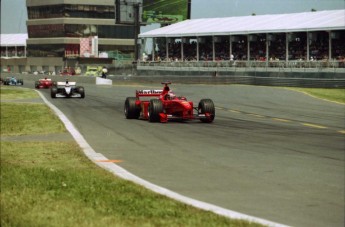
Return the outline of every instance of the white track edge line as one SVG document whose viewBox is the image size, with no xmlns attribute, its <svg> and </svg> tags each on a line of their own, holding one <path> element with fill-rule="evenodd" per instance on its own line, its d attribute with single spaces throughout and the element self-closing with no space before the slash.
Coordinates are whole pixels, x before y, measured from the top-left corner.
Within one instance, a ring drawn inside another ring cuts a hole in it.
<svg viewBox="0 0 345 227">
<path fill-rule="evenodd" d="M 117 176 L 127 180 L 131 181 L 140 185 L 152 191 L 184 203 L 203 210 L 210 211 L 223 216 L 234 219 L 241 219 L 261 224 L 268 226 L 277 227 L 287 227 L 287 225 L 280 224 L 264 219 L 240 213 L 235 211 L 230 210 L 211 204 L 200 201 L 184 196 L 165 188 L 158 186 L 138 177 L 119 166 L 114 163 L 104 162 L 97 162 L 97 160 L 108 160 L 104 155 L 96 152 L 93 149 L 87 142 L 78 130 L 74 126 L 64 114 L 54 105 L 47 100 L 39 91 L 35 90 L 40 96 L 47 105 L 51 108 L 64 124 L 66 128 L 82 149 L 85 155 L 92 161 L 99 166 Z"/>
</svg>

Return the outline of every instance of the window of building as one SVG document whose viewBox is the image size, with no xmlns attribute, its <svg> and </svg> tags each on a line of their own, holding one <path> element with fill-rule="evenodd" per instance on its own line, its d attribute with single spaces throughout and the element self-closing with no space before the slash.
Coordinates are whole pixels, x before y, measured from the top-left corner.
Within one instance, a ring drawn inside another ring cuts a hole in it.
<svg viewBox="0 0 345 227">
<path fill-rule="evenodd" d="M 65 45 L 63 44 L 51 44 L 47 45 L 41 44 L 39 45 L 28 45 L 27 48 L 27 56 L 30 57 L 64 57 L 65 51 Z"/>
<path fill-rule="evenodd" d="M 63 5 L 56 5 L 52 6 L 42 6 L 28 7 L 28 18 L 31 19 L 51 18 L 59 18 L 64 17 L 65 6 Z"/>
<path fill-rule="evenodd" d="M 129 39 L 133 39 L 134 35 L 134 26 L 123 26 L 115 25 L 111 26 L 107 25 L 90 25 L 82 24 L 84 25 L 76 24 L 52 24 L 50 25 L 32 25 L 28 26 L 28 34 L 30 38 L 39 38 L 62 37 L 82 37 L 97 36 L 100 38 L 106 38 Z"/>
<path fill-rule="evenodd" d="M 110 19 L 114 19 L 114 6 L 108 6 L 86 5 L 77 5 L 65 4 L 67 5 L 62 5 L 40 6 L 28 7 L 28 19 L 55 18 L 68 17 L 83 18 L 93 18 Z"/>
<path fill-rule="evenodd" d="M 56 37 L 63 37 L 64 35 L 64 25 L 62 24 L 52 24 L 50 25 L 32 25 L 28 26 L 28 34 L 30 38 L 37 38 Z"/>
<path fill-rule="evenodd" d="M 48 45 L 28 45 L 27 48 L 27 56 L 30 57 L 79 57 L 80 53 L 80 45 L 78 44 L 50 44 Z M 101 52 L 118 52 L 124 54 L 133 54 L 134 50 L 134 46 L 126 45 L 99 45 L 98 49 L 100 53 Z"/>
</svg>

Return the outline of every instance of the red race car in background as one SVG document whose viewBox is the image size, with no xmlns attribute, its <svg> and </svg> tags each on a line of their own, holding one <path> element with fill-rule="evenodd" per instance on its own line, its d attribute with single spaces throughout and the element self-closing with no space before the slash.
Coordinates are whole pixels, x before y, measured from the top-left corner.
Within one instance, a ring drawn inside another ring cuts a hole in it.
<svg viewBox="0 0 345 227">
<path fill-rule="evenodd" d="M 151 122 L 166 122 L 173 119 L 180 120 L 193 120 L 198 119 L 203 122 L 209 123 L 213 122 L 215 115 L 215 107 L 213 101 L 210 99 L 200 99 L 198 106 L 194 106 L 192 101 L 189 101 L 183 96 L 178 97 L 172 92 L 168 86 L 172 82 L 162 82 L 164 85 L 163 90 L 136 90 L 136 97 L 127 97 L 124 106 L 124 113 L 127 119 L 143 119 L 148 120 Z"/>
<path fill-rule="evenodd" d="M 43 79 L 39 79 L 39 80 L 35 82 L 35 88 L 37 89 L 46 88 L 50 88 L 57 82 L 52 81 L 51 79 L 45 78 Z"/>
<path fill-rule="evenodd" d="M 76 75 L 76 73 L 74 69 L 75 68 L 67 67 L 65 68 L 61 71 L 60 72 L 60 76 L 72 76 Z"/>
</svg>

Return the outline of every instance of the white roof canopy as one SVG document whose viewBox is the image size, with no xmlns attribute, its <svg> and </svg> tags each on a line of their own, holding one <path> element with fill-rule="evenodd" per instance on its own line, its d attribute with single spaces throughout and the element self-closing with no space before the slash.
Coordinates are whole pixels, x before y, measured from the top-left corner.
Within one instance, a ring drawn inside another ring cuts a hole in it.
<svg viewBox="0 0 345 227">
<path fill-rule="evenodd" d="M 189 37 L 210 36 L 251 34 L 264 33 L 278 33 L 295 32 L 318 31 L 341 30 L 345 30 L 345 10 L 330 10 L 328 11 L 307 12 L 301 13 L 266 15 L 248 16 L 234 17 L 218 18 L 194 19 L 184 21 L 168 26 L 143 33 L 138 36 L 141 38 L 166 37 Z"/>
<path fill-rule="evenodd" d="M 1 43 L 1 46 L 26 46 L 26 41 L 28 38 L 28 34 L 26 33 L 22 34 L 1 34 L 0 39 Z"/>
</svg>

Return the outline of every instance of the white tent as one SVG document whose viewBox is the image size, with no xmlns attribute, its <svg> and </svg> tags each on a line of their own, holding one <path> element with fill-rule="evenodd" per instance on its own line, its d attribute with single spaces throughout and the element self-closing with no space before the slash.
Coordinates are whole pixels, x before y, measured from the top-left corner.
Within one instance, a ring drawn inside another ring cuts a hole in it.
<svg viewBox="0 0 345 227">
<path fill-rule="evenodd" d="M 1 54 L 1 58 L 7 58 L 16 57 L 14 58 L 21 57 L 26 57 L 26 45 L 27 47 L 26 40 L 28 39 L 28 35 L 29 34 L 26 33 L 22 34 L 1 34 L 0 36 Z"/>
<path fill-rule="evenodd" d="M 340 10 L 335 10 L 285 14 L 247 16 L 219 18 L 195 19 L 188 20 L 168 26 L 143 33 L 138 36 L 141 38 L 168 37 L 191 37 L 210 36 L 233 35 L 267 33 L 280 33 L 295 32 L 320 31 L 343 30 L 345 29 L 345 9 Z"/>
<path fill-rule="evenodd" d="M 1 46 L 26 46 L 26 41 L 28 38 L 28 34 L 26 33 L 22 34 L 1 34 L 0 37 L 1 43 L 0 41 Z"/>
</svg>

